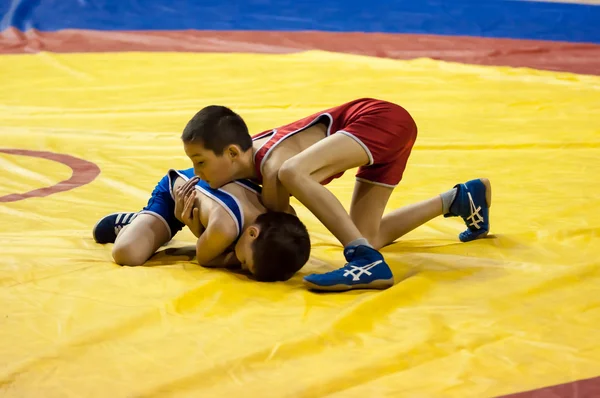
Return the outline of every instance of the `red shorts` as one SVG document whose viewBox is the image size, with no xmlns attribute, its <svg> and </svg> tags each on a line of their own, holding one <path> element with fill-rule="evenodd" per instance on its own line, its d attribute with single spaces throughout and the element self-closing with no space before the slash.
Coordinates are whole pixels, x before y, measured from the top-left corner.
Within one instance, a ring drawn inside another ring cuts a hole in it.
<svg viewBox="0 0 600 398">
<path fill-rule="evenodd" d="M 417 136 L 417 127 L 415 121 L 405 109 L 395 104 L 384 102 L 375 103 L 370 111 L 362 113 L 354 120 L 335 133 L 344 134 L 354 139 L 363 146 L 369 157 L 369 164 L 360 167 L 356 175 L 356 179 L 376 184 L 393 187 L 401 181 L 411 152 Z"/>
<path fill-rule="evenodd" d="M 258 171 L 266 154 L 281 141 L 317 123 L 323 123 L 327 125 L 327 135 L 342 134 L 349 136 L 361 145 L 367 153 L 369 158 L 369 164 L 360 167 L 356 176 L 358 180 L 391 187 L 395 186 L 400 182 L 417 135 L 417 127 L 415 122 L 408 112 L 400 106 L 389 102 L 367 98 L 353 101 L 312 115 L 274 130 L 262 133 L 252 138 L 256 139 L 272 134 L 269 140 L 255 153 L 255 162 Z M 340 173 L 321 182 L 325 185 L 335 178 L 339 178 L 344 173 Z"/>
</svg>

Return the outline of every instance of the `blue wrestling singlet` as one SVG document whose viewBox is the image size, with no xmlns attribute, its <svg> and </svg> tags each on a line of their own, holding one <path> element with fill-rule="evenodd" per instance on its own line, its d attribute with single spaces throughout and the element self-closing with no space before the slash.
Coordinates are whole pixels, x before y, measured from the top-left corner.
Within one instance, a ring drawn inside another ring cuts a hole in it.
<svg viewBox="0 0 600 398">
<path fill-rule="evenodd" d="M 169 230 L 171 238 L 185 226 L 175 216 L 175 202 L 172 188 L 177 177 L 180 177 L 186 181 L 194 176 L 193 168 L 182 170 L 178 170 L 170 169 L 167 174 L 158 183 L 154 189 L 147 204 L 140 213 L 153 214 L 163 221 Z M 237 232 L 238 239 L 243 229 L 243 212 L 242 207 L 236 197 L 227 191 L 220 189 L 213 189 L 204 180 L 199 180 L 195 187 L 197 189 L 220 204 L 231 216 L 236 223 L 238 234 Z M 261 194 L 261 187 L 249 180 L 239 180 L 234 182 L 258 194 Z"/>
</svg>

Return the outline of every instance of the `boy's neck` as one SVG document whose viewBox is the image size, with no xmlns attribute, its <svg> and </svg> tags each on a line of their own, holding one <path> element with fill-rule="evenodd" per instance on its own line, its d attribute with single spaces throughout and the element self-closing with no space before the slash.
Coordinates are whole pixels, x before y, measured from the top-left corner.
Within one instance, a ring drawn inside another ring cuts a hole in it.
<svg viewBox="0 0 600 398">
<path fill-rule="evenodd" d="M 257 177 L 256 172 L 254 161 L 254 154 L 257 149 L 253 146 L 250 150 L 248 150 L 242 154 L 239 162 L 239 166 L 238 171 L 235 176 L 236 181 L 238 179 L 252 179 Z"/>
</svg>

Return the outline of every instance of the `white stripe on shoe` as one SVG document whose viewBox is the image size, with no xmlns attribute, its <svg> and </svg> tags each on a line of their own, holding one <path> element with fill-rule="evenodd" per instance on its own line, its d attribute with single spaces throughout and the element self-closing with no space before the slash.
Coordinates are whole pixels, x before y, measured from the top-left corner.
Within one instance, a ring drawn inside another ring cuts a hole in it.
<svg viewBox="0 0 600 398">
<path fill-rule="evenodd" d="M 484 218 L 480 215 L 481 207 L 482 206 L 476 207 L 470 192 L 467 192 L 470 204 L 470 209 L 471 213 L 469 217 L 467 217 L 467 220 L 469 220 L 469 227 L 473 226 L 477 229 L 481 229 L 481 226 L 479 224 L 484 222 Z"/>
<path fill-rule="evenodd" d="M 382 260 L 378 260 L 376 261 L 361 267 L 357 266 L 353 266 L 352 265 L 351 270 L 346 270 L 344 273 L 344 277 L 346 277 L 352 275 L 352 280 L 355 281 L 359 281 L 361 275 L 365 274 L 368 276 L 372 275 L 372 273 L 368 271 L 374 267 L 383 262 Z M 359 271 L 356 274 L 355 271 Z"/>
</svg>

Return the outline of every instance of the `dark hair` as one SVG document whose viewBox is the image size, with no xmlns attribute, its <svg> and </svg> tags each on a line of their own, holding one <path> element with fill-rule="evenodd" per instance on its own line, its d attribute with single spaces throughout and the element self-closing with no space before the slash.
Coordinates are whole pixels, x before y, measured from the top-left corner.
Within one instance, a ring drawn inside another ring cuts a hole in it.
<svg viewBox="0 0 600 398">
<path fill-rule="evenodd" d="M 255 222 L 260 228 L 259 234 L 252 244 L 254 265 L 253 274 L 256 279 L 263 282 L 286 281 L 305 265 L 309 258 L 311 246 L 310 238 L 306 228 L 299 218 L 291 214 L 280 212 L 267 212 L 258 216 Z"/>
<path fill-rule="evenodd" d="M 213 151 L 217 155 L 222 155 L 226 147 L 233 144 L 240 146 L 243 151 L 246 151 L 252 147 L 252 140 L 247 127 L 243 119 L 229 108 L 222 106 L 212 105 L 204 108 L 197 112 L 187 124 L 183 131 L 181 138 L 184 143 L 189 143 L 193 142 L 202 143 L 206 149 Z"/>
</svg>

